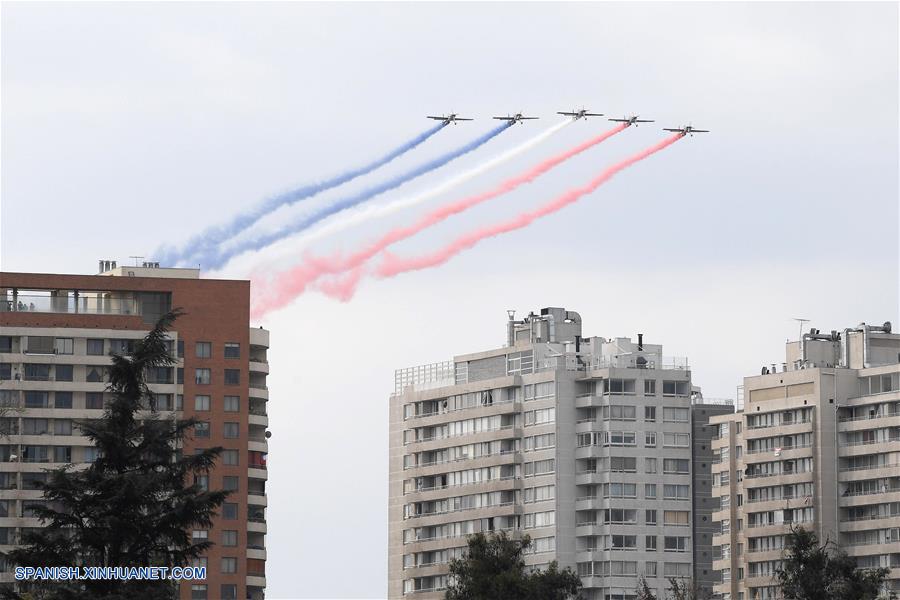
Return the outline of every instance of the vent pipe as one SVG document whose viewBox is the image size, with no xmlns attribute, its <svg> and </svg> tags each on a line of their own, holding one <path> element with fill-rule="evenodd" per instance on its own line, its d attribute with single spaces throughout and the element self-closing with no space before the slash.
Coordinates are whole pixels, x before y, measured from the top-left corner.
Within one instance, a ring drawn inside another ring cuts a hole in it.
<svg viewBox="0 0 900 600">
<path fill-rule="evenodd" d="M 638 340 L 638 351 L 643 351 L 643 336 L 642 332 L 637 334 Z"/>
</svg>

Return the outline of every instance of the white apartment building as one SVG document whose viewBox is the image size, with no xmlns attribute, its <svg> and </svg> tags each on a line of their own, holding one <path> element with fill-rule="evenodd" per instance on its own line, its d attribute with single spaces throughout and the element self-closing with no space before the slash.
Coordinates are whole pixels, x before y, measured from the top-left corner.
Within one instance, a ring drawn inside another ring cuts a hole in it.
<svg viewBox="0 0 900 600">
<path fill-rule="evenodd" d="M 389 597 L 441 598 L 447 583 L 448 561 L 464 552 L 468 533 L 505 530 L 516 536 L 527 534 L 534 540 L 526 563 L 541 568 L 553 560 L 577 570 L 583 581 L 587 600 L 621 600 L 633 598 L 640 574 L 661 593 L 668 577 L 693 577 L 695 553 L 692 466 L 692 384 L 687 359 L 663 357 L 662 346 L 624 338 L 582 337 L 581 316 L 561 308 L 546 308 L 519 321 L 510 313 L 505 347 L 457 356 L 451 361 L 397 370 L 390 414 Z M 712 543 L 707 532 L 703 554 L 708 570 Z M 708 481 L 710 464 L 703 460 Z"/>
<path fill-rule="evenodd" d="M 720 497 L 721 509 L 713 515 L 718 525 L 714 543 L 714 568 L 721 571 L 722 582 L 714 587 L 724 600 L 768 600 L 782 597 L 772 577 L 780 564 L 786 534 L 793 523 L 815 530 L 821 540 L 834 540 L 856 559 L 859 567 L 891 567 L 885 598 L 900 595 L 900 335 L 891 332 L 890 322 L 880 326 L 865 325 L 824 334 L 814 329 L 798 342 L 788 342 L 785 363 L 762 367 L 760 375 L 744 378 L 744 409 L 736 414 L 714 417 L 710 421 L 719 426 L 718 439 L 714 440 L 713 494 Z"/>
</svg>

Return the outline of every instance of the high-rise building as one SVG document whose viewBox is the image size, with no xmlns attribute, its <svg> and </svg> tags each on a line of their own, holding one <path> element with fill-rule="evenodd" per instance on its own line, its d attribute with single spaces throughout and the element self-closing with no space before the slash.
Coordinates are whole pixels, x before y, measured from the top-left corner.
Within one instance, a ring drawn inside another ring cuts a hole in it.
<svg viewBox="0 0 900 600">
<path fill-rule="evenodd" d="M 0 551 L 12 550 L 24 530 L 42 526 L 30 511 L 43 495 L 36 486 L 46 478 L 45 469 L 69 464 L 84 465 L 95 459 L 98 452 L 73 424 L 73 420 L 100 418 L 106 399 L 106 373 L 111 353 L 127 353 L 161 315 L 175 307 L 185 311 L 170 331 L 172 353 L 179 359 L 175 368 L 160 368 L 147 376 L 158 409 L 164 416 L 193 417 L 201 422 L 182 450 L 189 454 L 200 448 L 219 446 L 225 448 L 215 469 L 199 483 L 210 488 L 232 490 L 210 530 L 193 530 L 194 539 L 208 539 L 215 543 L 197 565 L 207 567 L 207 580 L 182 582 L 181 599 L 262 599 L 265 586 L 266 495 L 268 331 L 249 327 L 250 282 L 200 279 L 198 270 L 161 268 L 153 262 L 139 267 L 118 267 L 110 261 L 101 261 L 100 276 L 23 273 L 0 273 L 0 401 L 4 410 L 0 445 Z M 13 581 L 8 565 L 3 565 L 0 581 Z"/>
<path fill-rule="evenodd" d="M 722 582 L 715 587 L 725 600 L 767 600 L 781 597 L 773 576 L 780 563 L 789 527 L 796 524 L 814 531 L 820 539 L 835 542 L 856 559 L 859 568 L 891 567 L 885 592 L 900 595 L 900 335 L 892 333 L 890 323 L 879 326 L 866 325 L 825 333 L 814 329 L 796 342 L 787 343 L 785 363 L 762 366 L 761 374 L 743 379 L 743 411 L 710 419 L 719 429 L 714 441 L 713 494 L 720 497 L 721 507 L 714 515 L 717 525 L 714 567 L 722 573 Z"/>
<path fill-rule="evenodd" d="M 439 598 L 447 584 L 448 562 L 465 550 L 467 533 L 507 530 L 514 536 L 529 534 L 533 542 L 525 563 L 543 568 L 553 559 L 578 571 L 588 600 L 633 598 L 639 575 L 644 575 L 652 588 L 662 591 L 668 577 L 692 577 L 695 543 L 692 514 L 692 385 L 687 360 L 663 357 L 662 346 L 624 338 L 583 337 L 581 316 L 561 308 L 546 308 L 519 321 L 510 313 L 505 347 L 458 356 L 450 361 L 397 370 L 390 414 L 389 597 Z"/>
</svg>

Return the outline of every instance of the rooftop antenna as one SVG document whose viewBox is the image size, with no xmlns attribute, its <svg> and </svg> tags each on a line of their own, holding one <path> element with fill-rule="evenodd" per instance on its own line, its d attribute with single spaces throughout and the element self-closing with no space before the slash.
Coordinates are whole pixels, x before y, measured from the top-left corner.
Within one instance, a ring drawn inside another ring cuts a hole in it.
<svg viewBox="0 0 900 600">
<path fill-rule="evenodd" d="M 515 312 L 517 312 L 513 309 L 508 309 L 507 311 L 508 317 L 510 321 L 513 321 L 515 317 Z"/>
<path fill-rule="evenodd" d="M 800 331 L 799 335 L 798 340 L 803 340 L 804 323 L 807 323 L 811 321 L 809 319 L 801 318 L 794 318 L 792 319 L 799 322 Z"/>
<path fill-rule="evenodd" d="M 128 257 L 134 259 L 134 266 L 136 267 L 140 266 L 138 264 L 138 260 L 144 258 L 143 256 L 139 256 L 131 255 Z"/>
</svg>

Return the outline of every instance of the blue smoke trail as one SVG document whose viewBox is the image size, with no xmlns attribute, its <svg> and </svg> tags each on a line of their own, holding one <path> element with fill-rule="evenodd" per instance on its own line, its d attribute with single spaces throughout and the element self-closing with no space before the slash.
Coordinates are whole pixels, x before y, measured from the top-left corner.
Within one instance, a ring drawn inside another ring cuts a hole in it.
<svg viewBox="0 0 900 600">
<path fill-rule="evenodd" d="M 197 259 L 207 269 L 220 268 L 233 257 L 247 251 L 260 249 L 280 239 L 304 230 L 312 226 L 328 217 L 367 201 L 378 195 L 396 188 L 405 183 L 440 167 L 459 157 L 476 149 L 507 129 L 513 123 L 507 122 L 495 128 L 476 139 L 456 149 L 386 181 L 363 190 L 354 195 L 338 201 L 276 231 L 262 234 L 254 239 L 247 239 L 224 250 L 209 253 Z"/>
<path fill-rule="evenodd" d="M 270 198 L 256 207 L 237 216 L 228 224 L 211 228 L 191 239 L 182 250 L 162 248 L 154 255 L 158 261 L 167 265 L 174 265 L 180 262 L 196 262 L 195 257 L 206 254 L 221 243 L 231 238 L 252 225 L 263 216 L 276 209 L 316 195 L 322 192 L 349 182 L 369 173 L 390 162 L 421 144 L 442 129 L 447 124 L 442 122 L 401 145 L 382 157 L 371 163 L 343 173 L 321 182 L 304 186 Z"/>
</svg>

